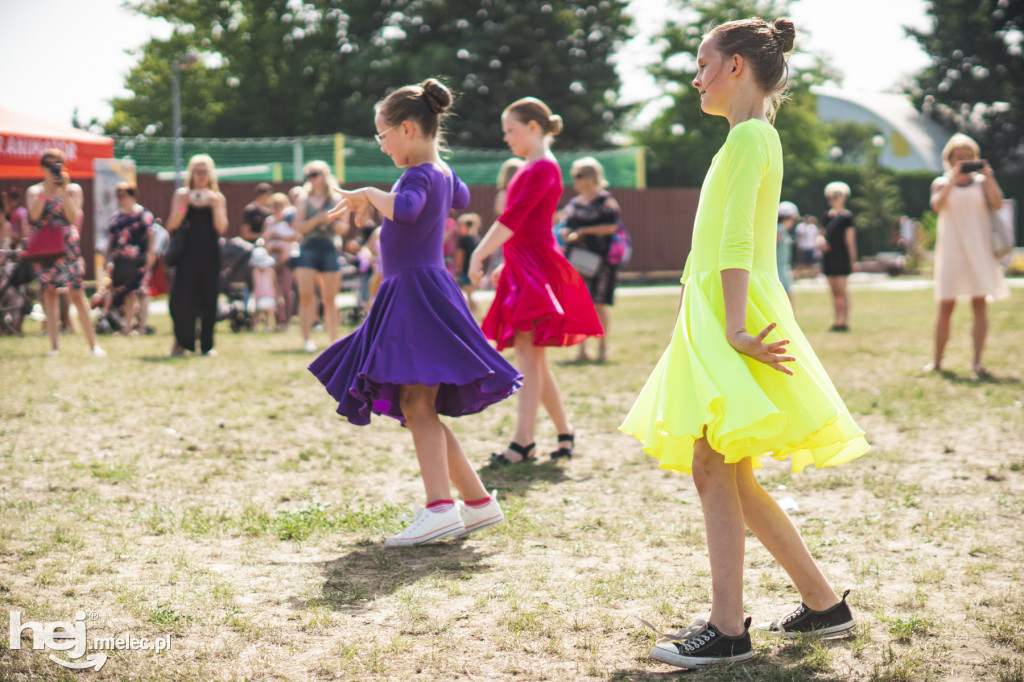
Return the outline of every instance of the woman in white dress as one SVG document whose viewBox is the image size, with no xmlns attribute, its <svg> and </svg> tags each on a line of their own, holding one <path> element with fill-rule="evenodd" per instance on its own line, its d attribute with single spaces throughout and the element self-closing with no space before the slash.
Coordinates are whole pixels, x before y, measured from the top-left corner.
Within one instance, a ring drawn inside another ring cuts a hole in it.
<svg viewBox="0 0 1024 682">
<path fill-rule="evenodd" d="M 934 359 L 925 369 L 931 371 L 941 371 L 944 351 L 950 335 L 952 314 L 958 297 L 970 297 L 972 308 L 973 371 L 978 378 L 987 378 L 988 372 L 981 360 L 987 333 L 987 297 L 1006 298 L 1009 292 L 1000 267 L 993 253 L 989 212 L 1002 206 L 1003 194 L 987 161 L 981 160 L 979 146 L 972 138 L 958 133 L 950 139 L 942 152 L 946 173 L 935 180 L 931 188 L 931 207 L 938 215 L 934 270 L 936 299 L 939 305 L 935 331 Z"/>
</svg>

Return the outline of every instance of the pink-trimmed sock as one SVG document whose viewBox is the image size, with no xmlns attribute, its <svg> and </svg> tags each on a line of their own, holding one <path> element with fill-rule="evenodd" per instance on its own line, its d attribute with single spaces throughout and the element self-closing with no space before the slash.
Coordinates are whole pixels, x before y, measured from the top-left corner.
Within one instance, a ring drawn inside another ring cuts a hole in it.
<svg viewBox="0 0 1024 682">
<path fill-rule="evenodd" d="M 427 510 L 434 513 L 443 513 L 451 510 L 454 506 L 454 500 L 448 499 L 442 499 L 429 503 L 426 507 Z"/>
<path fill-rule="evenodd" d="M 464 504 L 468 507 L 475 508 L 480 508 L 487 505 L 491 500 L 491 496 L 487 496 L 478 500 L 472 501 L 464 500 Z"/>
</svg>

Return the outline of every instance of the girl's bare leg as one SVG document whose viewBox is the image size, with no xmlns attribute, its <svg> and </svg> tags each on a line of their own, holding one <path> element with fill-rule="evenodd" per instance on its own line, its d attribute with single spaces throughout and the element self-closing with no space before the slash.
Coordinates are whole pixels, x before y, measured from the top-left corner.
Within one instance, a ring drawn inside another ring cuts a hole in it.
<svg viewBox="0 0 1024 682">
<path fill-rule="evenodd" d="M 712 605 L 709 621 L 725 635 L 737 636 L 743 633 L 743 567 L 745 536 L 743 512 L 737 487 L 735 464 L 726 464 L 722 455 L 713 450 L 704 437 L 695 442 L 692 468 L 694 481 L 701 501 L 705 524 L 712 578 Z"/>
</svg>

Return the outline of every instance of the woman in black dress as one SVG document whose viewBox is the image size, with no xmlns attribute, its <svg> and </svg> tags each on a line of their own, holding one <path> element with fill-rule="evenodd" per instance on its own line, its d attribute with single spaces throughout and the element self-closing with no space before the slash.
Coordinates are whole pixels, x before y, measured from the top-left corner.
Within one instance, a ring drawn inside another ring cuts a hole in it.
<svg viewBox="0 0 1024 682">
<path fill-rule="evenodd" d="M 610 308 L 613 304 L 617 278 L 618 265 L 610 263 L 608 257 L 613 238 L 618 228 L 620 208 L 617 202 L 606 189 L 607 185 L 602 165 L 594 157 L 584 157 L 574 162 L 571 168 L 572 182 L 577 194 L 565 208 L 563 235 L 569 253 L 574 248 L 583 248 L 601 256 L 601 264 L 593 275 L 584 277 L 604 332 L 599 339 L 597 362 L 605 362 L 607 354 L 607 340 L 610 328 Z M 584 342 L 579 343 L 576 362 L 589 361 Z"/>
<path fill-rule="evenodd" d="M 833 300 L 834 312 L 834 323 L 830 331 L 844 332 L 848 330 L 849 300 L 847 286 L 847 278 L 856 268 L 857 255 L 855 230 L 852 213 L 844 207 L 850 195 L 850 187 L 844 182 L 832 182 L 825 187 L 825 195 L 830 207 L 825 217 L 826 222 L 824 240 L 822 245 L 823 259 L 823 270 L 828 280 Z"/>
<path fill-rule="evenodd" d="M 187 350 L 195 352 L 196 320 L 198 316 L 201 325 L 200 348 L 203 355 L 214 355 L 214 335 L 219 287 L 220 253 L 219 237 L 227 231 L 228 223 L 225 198 L 219 191 L 213 159 L 203 153 L 192 157 L 189 162 L 184 187 L 177 189 L 172 198 L 171 213 L 165 228 L 172 234 L 179 229 L 188 229 L 184 256 L 176 268 L 169 306 L 173 324 L 175 340 L 170 352 L 170 356 L 180 356 Z"/>
</svg>

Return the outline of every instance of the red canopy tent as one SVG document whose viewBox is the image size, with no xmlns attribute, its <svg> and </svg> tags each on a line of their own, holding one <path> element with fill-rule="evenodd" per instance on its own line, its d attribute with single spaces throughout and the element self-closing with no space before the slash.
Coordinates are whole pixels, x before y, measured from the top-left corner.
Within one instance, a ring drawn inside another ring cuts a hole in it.
<svg viewBox="0 0 1024 682">
<path fill-rule="evenodd" d="M 50 124 L 12 110 L 0 107 L 0 178 L 41 179 L 42 175 L 39 165 L 40 156 L 48 148 L 58 148 L 64 153 L 66 167 L 73 181 L 94 177 L 93 158 L 112 158 L 114 143 L 112 139 L 68 126 Z"/>
<path fill-rule="evenodd" d="M 94 277 L 94 260 L 95 230 L 93 215 L 93 197 L 94 159 L 108 159 L 113 157 L 114 143 L 112 139 L 68 126 L 51 124 L 0 106 L 0 190 L 6 191 L 13 187 L 25 188 L 42 180 L 43 172 L 39 163 L 42 153 L 49 148 L 61 149 L 65 158 L 65 167 L 73 181 L 81 185 L 84 196 L 84 215 L 80 233 L 87 278 Z"/>
</svg>

